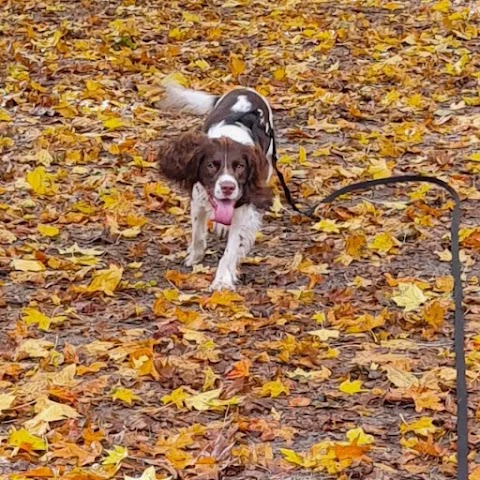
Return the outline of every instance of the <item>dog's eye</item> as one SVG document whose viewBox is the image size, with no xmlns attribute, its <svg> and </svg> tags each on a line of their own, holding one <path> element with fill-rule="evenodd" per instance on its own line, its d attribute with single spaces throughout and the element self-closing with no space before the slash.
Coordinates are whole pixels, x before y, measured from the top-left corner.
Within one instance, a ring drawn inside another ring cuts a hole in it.
<svg viewBox="0 0 480 480">
<path fill-rule="evenodd" d="M 244 165 L 241 163 L 237 163 L 239 164 L 235 165 L 235 170 L 238 171 L 242 171 L 244 169 Z"/>
<path fill-rule="evenodd" d="M 207 168 L 212 170 L 216 170 L 217 168 L 217 164 L 214 162 L 212 161 L 208 163 Z"/>
</svg>

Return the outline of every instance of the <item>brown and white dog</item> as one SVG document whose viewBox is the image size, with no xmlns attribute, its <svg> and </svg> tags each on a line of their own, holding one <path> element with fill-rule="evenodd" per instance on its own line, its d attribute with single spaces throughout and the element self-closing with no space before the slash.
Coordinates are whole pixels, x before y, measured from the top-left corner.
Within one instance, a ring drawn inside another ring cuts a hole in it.
<svg viewBox="0 0 480 480">
<path fill-rule="evenodd" d="M 242 257 L 246 256 L 254 243 L 256 233 L 260 229 L 264 210 L 272 205 L 272 193 L 267 184 L 273 172 L 272 157 L 274 150 L 272 112 L 267 100 L 251 88 L 235 88 L 221 97 L 169 84 L 166 88 L 167 95 L 163 105 L 186 109 L 198 114 L 208 114 L 201 133 L 188 133 L 181 135 L 160 149 L 158 157 L 161 171 L 165 177 L 178 182 L 191 194 L 192 237 L 185 263 L 188 267 L 203 261 L 207 245 L 207 223 L 209 218 L 215 222 L 215 230 L 221 237 L 228 231 L 227 245 L 210 289 L 234 289 L 237 278 L 237 267 Z"/>
</svg>

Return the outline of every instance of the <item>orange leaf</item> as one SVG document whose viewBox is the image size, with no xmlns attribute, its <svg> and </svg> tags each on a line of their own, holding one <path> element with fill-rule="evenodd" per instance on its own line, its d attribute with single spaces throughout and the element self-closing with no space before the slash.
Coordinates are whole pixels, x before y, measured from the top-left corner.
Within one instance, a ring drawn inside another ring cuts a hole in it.
<svg viewBox="0 0 480 480">
<path fill-rule="evenodd" d="M 27 471 L 22 473 L 23 476 L 28 477 L 50 478 L 55 476 L 51 469 L 48 467 L 39 467 Z"/>
<path fill-rule="evenodd" d="M 232 73 L 234 77 L 238 77 L 240 75 L 245 72 L 246 67 L 244 61 L 240 59 L 237 55 L 231 53 L 230 58 L 230 68 Z"/>
<path fill-rule="evenodd" d="M 249 377 L 250 375 L 250 369 L 251 363 L 249 359 L 242 359 L 234 365 L 234 367 L 226 376 L 227 379 L 231 379 Z"/>
</svg>

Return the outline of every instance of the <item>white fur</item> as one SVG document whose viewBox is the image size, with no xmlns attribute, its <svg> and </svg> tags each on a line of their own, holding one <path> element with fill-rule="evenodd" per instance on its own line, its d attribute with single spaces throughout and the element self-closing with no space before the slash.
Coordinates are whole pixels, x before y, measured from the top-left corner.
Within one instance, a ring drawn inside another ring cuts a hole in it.
<svg viewBox="0 0 480 480">
<path fill-rule="evenodd" d="M 256 232 L 260 229 L 262 220 L 262 214 L 252 205 L 243 205 L 235 210 L 228 237 L 227 245 L 223 256 L 218 266 L 215 278 L 209 290 L 214 290 L 227 289 L 234 290 L 237 279 L 237 268 L 241 259 L 246 256 L 254 244 Z"/>
<path fill-rule="evenodd" d="M 204 258 L 207 245 L 207 222 L 212 210 L 212 208 L 208 200 L 208 195 L 206 190 L 198 181 L 194 186 L 192 192 L 191 210 L 192 236 L 191 242 L 187 252 L 187 257 L 184 263 L 188 266 L 192 266 L 201 262 Z"/>
<path fill-rule="evenodd" d="M 221 174 L 215 183 L 214 190 L 214 197 L 218 199 L 231 199 L 238 200 L 241 196 L 241 192 L 237 181 L 232 175 L 228 174 Z M 222 191 L 222 184 L 226 183 L 232 183 L 235 187 L 231 195 L 225 195 Z"/>
<path fill-rule="evenodd" d="M 230 124 L 226 125 L 224 121 L 215 124 L 208 129 L 207 136 L 210 138 L 217 138 L 226 137 L 232 140 L 245 145 L 255 145 L 248 130 L 240 125 L 236 125 Z"/>
<path fill-rule="evenodd" d="M 180 109 L 186 109 L 193 113 L 203 115 L 208 113 L 214 108 L 217 96 L 203 92 L 188 89 L 176 84 L 168 83 L 165 88 L 166 90 L 166 97 L 163 102 L 163 107 L 168 107 L 173 106 Z"/>
<path fill-rule="evenodd" d="M 231 108 L 232 111 L 237 112 L 248 112 L 252 109 L 252 104 L 250 103 L 245 95 L 239 95 L 236 102 Z"/>
</svg>

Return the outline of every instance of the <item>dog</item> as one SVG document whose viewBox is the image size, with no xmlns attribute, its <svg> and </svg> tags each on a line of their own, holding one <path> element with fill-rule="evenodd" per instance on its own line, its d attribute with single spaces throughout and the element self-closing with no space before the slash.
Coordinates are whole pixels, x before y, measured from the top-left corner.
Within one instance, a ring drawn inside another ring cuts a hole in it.
<svg viewBox="0 0 480 480">
<path fill-rule="evenodd" d="M 187 254 L 185 265 L 192 266 L 202 262 L 207 246 L 207 225 L 209 219 L 214 221 L 214 231 L 219 234 L 228 233 L 227 245 L 219 264 L 210 290 L 234 289 L 237 281 L 237 268 L 241 258 L 246 256 L 254 244 L 255 237 L 261 226 L 264 211 L 271 207 L 273 196 L 268 184 L 272 175 L 275 147 L 275 139 L 271 107 L 265 98 L 250 88 L 237 87 L 222 96 L 218 96 L 185 88 L 178 85 L 168 84 L 166 88 L 166 97 L 162 106 L 188 110 L 193 113 L 207 115 L 201 133 L 188 132 L 179 136 L 160 148 L 158 155 L 160 170 L 164 177 L 178 183 L 191 194 L 192 239 Z"/>
</svg>

